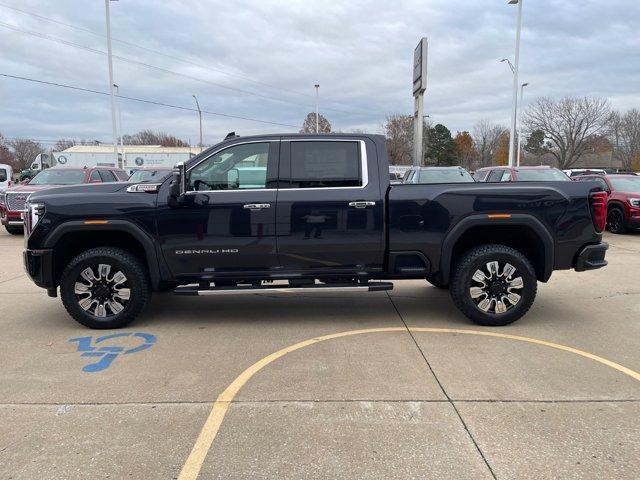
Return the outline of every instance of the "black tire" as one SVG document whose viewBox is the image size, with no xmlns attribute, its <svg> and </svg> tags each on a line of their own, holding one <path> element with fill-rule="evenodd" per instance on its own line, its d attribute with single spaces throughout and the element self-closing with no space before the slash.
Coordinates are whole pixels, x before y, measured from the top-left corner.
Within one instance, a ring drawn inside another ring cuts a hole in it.
<svg viewBox="0 0 640 480">
<path fill-rule="evenodd" d="M 147 269 L 139 259 L 124 249 L 112 247 L 100 247 L 85 251 L 71 260 L 62 273 L 60 284 L 61 299 L 68 313 L 77 321 L 84 326 L 95 329 L 108 329 L 124 327 L 134 320 L 147 304 L 151 294 Z M 81 275 L 87 268 L 91 269 L 92 281 Z M 88 292 L 76 294 L 77 283 L 83 284 L 80 289 L 87 288 Z M 122 282 L 115 282 L 117 272 L 122 273 L 126 279 Z M 102 264 L 110 266 L 103 279 L 103 272 L 98 266 Z M 86 309 L 79 304 L 85 300 L 92 302 Z M 119 305 L 117 313 L 111 306 L 114 302 Z M 110 300 L 100 303 L 99 299 L 109 298 Z M 118 295 L 128 295 L 128 300 Z M 98 270 L 99 279 L 94 275 Z M 111 272 L 112 281 L 108 281 Z M 102 312 L 98 309 L 102 306 Z"/>
<path fill-rule="evenodd" d="M 607 217 L 607 226 L 610 232 L 616 234 L 623 234 L 627 232 L 627 229 L 623 210 L 618 207 L 614 207 L 609 210 Z"/>
<path fill-rule="evenodd" d="M 434 277 L 427 277 L 426 279 L 428 283 L 437 288 L 443 290 L 448 290 L 450 285 L 442 283 L 441 281 Z"/>
<path fill-rule="evenodd" d="M 488 244 L 473 248 L 464 255 L 457 263 L 454 270 L 450 290 L 451 296 L 457 308 L 475 323 L 486 326 L 503 326 L 511 323 L 522 317 L 529 309 L 533 303 L 537 292 L 537 280 L 534 269 L 528 259 L 517 250 L 503 245 L 493 244 Z M 490 282 L 479 282 L 473 279 L 479 269 L 485 280 L 493 280 Z M 488 266 L 494 262 L 499 262 L 495 277 Z M 508 271 L 508 264 L 515 268 L 514 272 L 507 276 L 503 276 Z M 486 310 L 482 308 L 483 302 L 490 302 Z M 507 310 L 498 313 L 499 304 Z M 519 284 L 518 278 L 522 279 L 522 287 L 513 286 Z M 514 303 L 509 299 L 519 297 Z M 487 271 L 490 276 L 485 276 Z"/>
<path fill-rule="evenodd" d="M 5 225 L 5 227 L 8 233 L 12 235 L 23 235 L 24 231 L 23 227 L 21 226 L 7 225 Z"/>
</svg>

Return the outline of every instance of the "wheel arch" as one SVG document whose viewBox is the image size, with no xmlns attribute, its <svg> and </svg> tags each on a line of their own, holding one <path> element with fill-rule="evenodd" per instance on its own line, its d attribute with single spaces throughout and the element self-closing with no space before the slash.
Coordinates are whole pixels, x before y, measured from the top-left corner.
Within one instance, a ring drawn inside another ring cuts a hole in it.
<svg viewBox="0 0 640 480">
<path fill-rule="evenodd" d="M 505 244 L 522 252 L 532 263 L 535 269 L 538 280 L 545 282 L 549 279 L 553 270 L 554 260 L 554 241 L 549 231 L 540 220 L 530 215 L 524 214 L 512 214 L 508 217 L 503 217 L 491 219 L 487 214 L 466 217 L 453 227 L 443 239 L 441 252 L 439 272 L 442 282 L 448 283 L 451 276 L 451 270 L 457 258 L 469 249 L 482 244 L 489 243 Z M 539 242 L 542 248 L 538 250 L 531 240 Z"/>
<path fill-rule="evenodd" d="M 133 253 L 142 261 L 147 268 L 152 288 L 157 289 L 161 282 L 161 278 L 156 249 L 153 240 L 139 227 L 131 222 L 122 220 L 110 220 L 106 224 L 87 224 L 82 221 L 70 221 L 62 224 L 55 228 L 48 237 L 43 247 L 51 249 L 55 252 L 53 270 L 54 281 L 58 285 L 62 271 L 71 258 L 81 252 L 95 247 L 104 246 L 120 247 Z"/>
</svg>

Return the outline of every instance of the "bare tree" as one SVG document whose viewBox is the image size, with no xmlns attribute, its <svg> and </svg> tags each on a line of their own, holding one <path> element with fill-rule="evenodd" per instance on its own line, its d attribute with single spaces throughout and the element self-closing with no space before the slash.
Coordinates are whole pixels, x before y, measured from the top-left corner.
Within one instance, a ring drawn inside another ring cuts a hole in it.
<svg viewBox="0 0 640 480">
<path fill-rule="evenodd" d="M 13 166 L 11 167 L 16 167 L 15 163 L 15 159 L 3 135 L 0 132 L 0 164 L 7 164 Z"/>
<path fill-rule="evenodd" d="M 300 133 L 316 133 L 316 113 L 311 111 L 305 118 Z M 331 133 L 331 124 L 322 114 L 318 114 L 318 133 Z"/>
<path fill-rule="evenodd" d="M 130 145 L 160 145 L 164 147 L 183 147 L 188 146 L 188 144 L 174 136 L 161 131 L 157 132 L 150 130 L 143 130 L 135 134 L 131 135 L 127 134 L 123 135 L 123 143 Z"/>
<path fill-rule="evenodd" d="M 9 144 L 13 152 L 15 159 L 15 165 L 17 169 L 21 170 L 29 167 L 37 155 L 45 152 L 45 151 L 41 144 L 29 139 L 17 138 L 19 139 L 12 140 Z"/>
<path fill-rule="evenodd" d="M 640 158 L 640 110 L 634 108 L 623 114 L 616 112 L 613 115 L 609 139 L 613 147 L 613 156 L 622 163 L 624 170 L 629 171 L 633 169 L 634 160 Z"/>
<path fill-rule="evenodd" d="M 409 115 L 394 114 L 387 116 L 383 128 L 386 139 L 386 145 L 390 163 L 394 165 L 411 165 L 413 153 L 413 117 Z"/>
<path fill-rule="evenodd" d="M 574 164 L 585 154 L 598 148 L 602 135 L 607 132 L 611 122 L 611 110 L 607 99 L 566 97 L 558 101 L 546 97 L 542 97 L 533 102 L 526 111 L 523 121 L 529 131 L 540 130 L 545 133 L 545 138 L 551 142 L 552 147 L 550 151 L 557 161 L 559 168 L 564 169 L 569 168 Z"/>
<path fill-rule="evenodd" d="M 66 139 L 62 138 L 57 141 L 54 146 L 53 150 L 57 152 L 59 152 L 76 145 L 77 143 L 75 140 L 71 139 Z"/>
<path fill-rule="evenodd" d="M 478 167 L 483 167 L 490 166 L 500 143 L 500 139 L 507 130 L 504 126 L 494 124 L 487 120 L 480 120 L 473 128 L 472 136 L 477 153 Z"/>
</svg>

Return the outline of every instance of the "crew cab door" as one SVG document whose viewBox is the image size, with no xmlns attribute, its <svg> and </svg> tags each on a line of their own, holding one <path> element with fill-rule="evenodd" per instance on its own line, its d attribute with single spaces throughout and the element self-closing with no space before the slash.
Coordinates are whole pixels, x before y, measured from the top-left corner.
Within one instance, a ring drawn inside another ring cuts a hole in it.
<svg viewBox="0 0 640 480">
<path fill-rule="evenodd" d="M 374 143 L 368 140 L 347 139 L 322 137 L 317 139 L 282 139 L 279 189 L 277 208 L 277 235 L 279 262 L 284 270 L 308 272 L 318 270 L 376 271 L 382 269 L 384 244 L 384 203 L 380 188 L 376 153 Z"/>
<path fill-rule="evenodd" d="M 231 273 L 267 270 L 278 266 L 275 231 L 276 195 L 279 140 L 265 140 L 233 144 L 213 153 L 187 170 L 186 191 L 183 206 L 163 209 L 157 219 L 157 226 L 164 257 L 173 275 L 178 277 L 213 276 L 219 273 Z"/>
</svg>

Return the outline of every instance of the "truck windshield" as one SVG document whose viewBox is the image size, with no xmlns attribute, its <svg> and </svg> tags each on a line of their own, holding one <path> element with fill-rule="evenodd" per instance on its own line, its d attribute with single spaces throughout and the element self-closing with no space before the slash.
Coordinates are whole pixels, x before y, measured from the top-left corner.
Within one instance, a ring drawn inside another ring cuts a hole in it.
<svg viewBox="0 0 640 480">
<path fill-rule="evenodd" d="M 419 183 L 457 183 L 474 182 L 473 178 L 466 170 L 460 169 L 424 169 L 420 171 L 419 179 Z"/>
<path fill-rule="evenodd" d="M 635 193 L 640 193 L 640 177 L 623 177 L 617 178 L 613 177 L 609 177 L 612 184 L 615 190 L 624 192 Z"/>
<path fill-rule="evenodd" d="M 518 181 L 570 181 L 569 177 L 564 173 L 559 170 L 551 168 L 542 168 L 538 169 L 517 169 L 517 177 Z"/>
<path fill-rule="evenodd" d="M 31 185 L 70 185 L 83 183 L 85 172 L 84 170 L 61 170 L 47 169 L 37 174 L 29 183 Z"/>
</svg>

